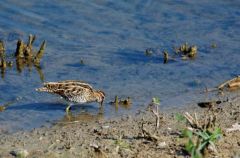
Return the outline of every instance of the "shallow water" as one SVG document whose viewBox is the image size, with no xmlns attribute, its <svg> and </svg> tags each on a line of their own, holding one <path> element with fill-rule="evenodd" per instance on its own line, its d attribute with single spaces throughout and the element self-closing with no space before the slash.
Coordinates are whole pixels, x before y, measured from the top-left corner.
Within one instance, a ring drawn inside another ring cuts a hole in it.
<svg viewBox="0 0 240 158">
<path fill-rule="evenodd" d="M 200 94 L 200 92 L 205 86 L 212 87 L 239 74 L 240 60 L 239 46 L 240 40 L 240 1 L 204 1 L 155 1 L 151 0 L 137 1 L 112 1 L 95 0 L 90 2 L 86 0 L 76 1 L 47 1 L 43 2 L 33 1 L 2 0 L 0 7 L 0 39 L 4 40 L 9 54 L 15 51 L 17 39 L 21 38 L 26 41 L 30 33 L 38 35 L 34 45 L 37 50 L 43 39 L 47 41 L 46 52 L 41 63 L 44 81 L 53 81 L 69 79 L 83 80 L 91 84 L 97 89 L 105 90 L 107 96 L 103 115 L 99 114 L 98 105 L 94 103 L 80 107 L 74 107 L 73 110 L 79 119 L 94 120 L 100 118 L 107 118 L 134 112 L 146 106 L 154 95 L 161 98 L 161 108 L 174 108 L 195 103 L 213 97 Z M 30 129 L 44 125 L 48 125 L 57 121 L 65 120 L 65 102 L 53 95 L 35 92 L 35 88 L 41 87 L 42 82 L 37 71 L 34 67 L 30 70 L 26 68 L 19 74 L 15 67 L 7 70 L 4 79 L 0 80 L 0 104 L 21 98 L 18 102 L 9 107 L 6 111 L 0 113 L 0 127 L 2 131 L 13 132 L 19 130 Z M 158 53 L 165 49 L 171 52 L 173 46 L 178 46 L 186 41 L 198 46 L 198 57 L 194 60 L 179 60 L 163 65 L 163 59 L 157 53 L 150 57 L 144 56 L 145 48 L 154 48 Z M 131 96 L 133 103 L 132 107 L 115 109 L 115 107 L 107 103 L 114 100 L 115 95 L 125 98 Z M 211 48 L 211 43 L 217 43 L 217 48 Z M 85 64 L 80 64 L 82 59 Z"/>
</svg>

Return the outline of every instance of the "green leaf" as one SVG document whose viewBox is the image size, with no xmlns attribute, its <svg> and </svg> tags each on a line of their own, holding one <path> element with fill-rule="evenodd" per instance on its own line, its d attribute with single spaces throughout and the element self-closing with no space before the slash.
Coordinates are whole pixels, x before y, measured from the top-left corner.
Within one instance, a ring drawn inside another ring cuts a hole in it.
<svg viewBox="0 0 240 158">
<path fill-rule="evenodd" d="M 190 138 L 188 142 L 185 146 L 186 151 L 189 151 L 187 152 L 192 153 L 193 149 L 194 151 L 196 147 L 194 145 L 191 139 Z"/>
<path fill-rule="evenodd" d="M 182 136 L 185 137 L 192 138 L 193 133 L 191 133 L 193 132 L 187 129 L 184 129 L 182 132 Z"/>
<path fill-rule="evenodd" d="M 201 151 L 207 146 L 208 142 L 208 141 L 203 142 L 205 143 L 201 143 L 197 150 L 200 151 Z"/>
<path fill-rule="evenodd" d="M 121 148 L 129 149 L 130 147 L 130 146 L 126 141 L 120 140 L 116 140 L 115 143 L 117 145 Z"/>
<path fill-rule="evenodd" d="M 210 138 L 209 134 L 205 131 L 200 131 L 202 132 L 197 132 L 196 134 L 203 138 L 205 140 L 210 139 Z"/>
<path fill-rule="evenodd" d="M 213 141 L 214 141 L 221 137 L 222 137 L 222 133 L 220 128 L 216 128 L 212 134 L 211 133 L 210 140 Z"/>
<path fill-rule="evenodd" d="M 181 114 L 177 113 L 175 115 L 175 119 L 179 122 L 186 122 L 186 118 Z"/>
<path fill-rule="evenodd" d="M 160 99 L 156 97 L 153 97 L 152 100 L 153 103 L 157 105 L 160 105 Z"/>
<path fill-rule="evenodd" d="M 202 156 L 200 152 L 195 150 L 194 155 L 190 156 L 193 158 L 202 158 Z"/>
</svg>

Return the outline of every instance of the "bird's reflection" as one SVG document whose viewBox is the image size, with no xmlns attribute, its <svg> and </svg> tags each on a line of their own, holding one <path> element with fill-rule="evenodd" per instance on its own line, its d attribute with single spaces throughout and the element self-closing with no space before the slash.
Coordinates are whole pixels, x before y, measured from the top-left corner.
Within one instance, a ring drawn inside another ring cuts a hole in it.
<svg viewBox="0 0 240 158">
<path fill-rule="evenodd" d="M 57 123 L 64 124 L 80 122 L 94 122 L 100 120 L 104 118 L 104 112 L 103 108 L 99 108 L 97 112 L 98 113 L 87 112 L 89 111 L 83 111 L 83 110 L 77 113 L 70 112 L 66 113 L 62 119 L 57 122 Z"/>
<path fill-rule="evenodd" d="M 77 114 L 69 113 L 68 113 L 59 121 L 56 123 L 65 124 L 69 123 L 82 122 L 86 122 L 86 123 L 90 122 L 94 122 L 100 120 L 104 118 L 104 114 L 102 113 L 93 114 L 88 112 L 81 112 Z"/>
</svg>

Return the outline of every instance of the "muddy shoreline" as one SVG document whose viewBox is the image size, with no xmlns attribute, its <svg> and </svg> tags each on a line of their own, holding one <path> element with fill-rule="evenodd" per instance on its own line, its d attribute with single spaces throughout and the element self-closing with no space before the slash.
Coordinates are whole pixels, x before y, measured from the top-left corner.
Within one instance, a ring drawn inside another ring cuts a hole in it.
<svg viewBox="0 0 240 158">
<path fill-rule="evenodd" d="M 7 158 L 16 157 L 16 153 L 23 150 L 28 156 L 26 157 L 47 157 L 51 158 L 64 157 L 185 157 L 188 155 L 184 149 L 184 146 L 186 139 L 180 137 L 180 134 L 185 125 L 178 122 L 175 117 L 177 113 L 189 112 L 190 114 L 197 113 L 199 118 L 204 117 L 207 109 L 198 107 L 190 109 L 182 109 L 175 111 L 160 112 L 161 119 L 160 122 L 160 126 L 156 131 L 155 120 L 155 116 L 149 111 L 143 110 L 138 112 L 134 115 L 128 115 L 113 119 L 105 120 L 103 119 L 90 122 L 86 122 L 58 123 L 49 128 L 44 127 L 25 132 L 19 132 L 12 134 L 8 134 L 0 133 L 0 157 Z M 218 141 L 216 143 L 217 153 L 211 152 L 208 153 L 208 157 L 236 157 L 240 156 L 240 131 L 226 132 L 226 129 L 231 128 L 232 125 L 240 122 L 240 97 L 236 97 L 216 106 L 218 110 L 216 123 L 218 127 L 220 127 L 223 133 L 223 137 Z"/>
</svg>

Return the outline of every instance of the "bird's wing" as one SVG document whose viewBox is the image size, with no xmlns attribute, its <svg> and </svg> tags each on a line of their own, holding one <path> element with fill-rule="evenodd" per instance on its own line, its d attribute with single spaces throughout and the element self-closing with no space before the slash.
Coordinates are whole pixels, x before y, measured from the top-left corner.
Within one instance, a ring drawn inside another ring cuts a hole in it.
<svg viewBox="0 0 240 158">
<path fill-rule="evenodd" d="M 88 84 L 83 82 L 79 82 L 73 81 L 68 80 L 67 82 L 62 82 L 64 81 L 58 82 L 50 82 L 44 83 L 44 87 L 49 90 L 48 91 L 48 92 L 57 94 L 65 98 L 66 99 L 71 100 L 71 98 L 73 98 L 77 96 L 84 96 L 88 95 L 93 92 L 93 91 L 92 87 Z"/>
<path fill-rule="evenodd" d="M 60 89 L 62 87 L 70 87 L 72 86 L 85 88 L 91 90 L 93 90 L 92 86 L 89 84 L 83 81 L 75 80 L 63 80 L 65 81 L 53 82 L 46 82 L 44 83 L 44 87 L 51 87 L 56 88 L 56 87 Z"/>
</svg>

